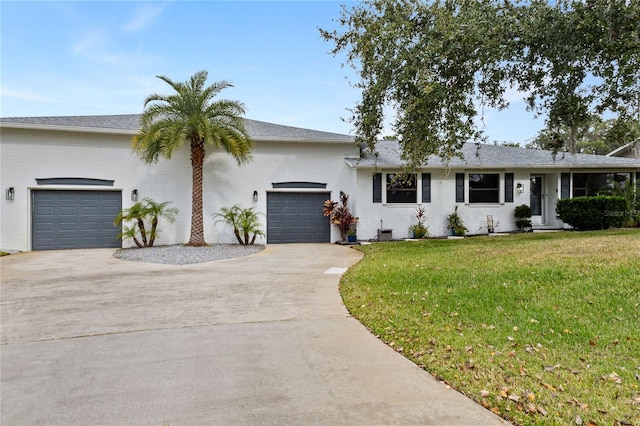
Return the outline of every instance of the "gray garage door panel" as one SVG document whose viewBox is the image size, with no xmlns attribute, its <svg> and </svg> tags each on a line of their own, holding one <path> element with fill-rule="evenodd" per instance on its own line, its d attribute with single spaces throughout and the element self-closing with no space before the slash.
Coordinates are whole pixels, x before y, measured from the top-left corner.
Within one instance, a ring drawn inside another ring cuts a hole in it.
<svg viewBox="0 0 640 426">
<path fill-rule="evenodd" d="M 324 201 L 329 198 L 329 193 L 297 193 L 285 192 L 281 193 L 267 193 L 267 243 L 307 243 L 330 242 L 330 226 L 328 222 L 328 218 L 323 216 L 322 208 Z"/>
<path fill-rule="evenodd" d="M 70 190 L 57 191 L 47 190 L 34 190 L 32 194 L 32 250 L 74 249 L 79 248 L 121 248 L 121 240 L 118 236 L 120 229 L 114 226 L 113 221 L 122 208 L 122 198 L 121 191 L 92 191 Z"/>
</svg>

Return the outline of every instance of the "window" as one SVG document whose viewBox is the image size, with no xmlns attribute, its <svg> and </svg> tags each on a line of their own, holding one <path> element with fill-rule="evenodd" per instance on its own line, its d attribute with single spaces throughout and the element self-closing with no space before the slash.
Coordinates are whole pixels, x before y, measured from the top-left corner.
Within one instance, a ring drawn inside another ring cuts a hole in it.
<svg viewBox="0 0 640 426">
<path fill-rule="evenodd" d="M 499 185 L 499 174 L 469 174 L 469 203 L 498 203 L 500 194 Z"/>
<path fill-rule="evenodd" d="M 411 174 L 407 175 L 403 174 L 398 174 L 390 173 L 386 175 L 387 177 L 387 200 L 386 198 L 387 203 L 417 203 L 417 189 L 416 174 Z"/>
<path fill-rule="evenodd" d="M 573 173 L 573 197 L 584 196 L 593 196 L 598 194 L 598 192 L 604 189 L 613 188 L 615 182 L 622 184 L 631 177 L 630 173 Z"/>
<path fill-rule="evenodd" d="M 505 192 L 505 203 L 512 202 L 514 202 L 514 173 L 505 173 L 505 186 L 504 184 Z"/>
</svg>

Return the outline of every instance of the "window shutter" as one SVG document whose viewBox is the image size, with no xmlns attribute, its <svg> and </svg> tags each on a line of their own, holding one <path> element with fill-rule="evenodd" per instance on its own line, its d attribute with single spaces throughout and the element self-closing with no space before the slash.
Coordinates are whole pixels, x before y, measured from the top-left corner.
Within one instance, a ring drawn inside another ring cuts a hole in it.
<svg viewBox="0 0 640 426">
<path fill-rule="evenodd" d="M 422 202 L 425 203 L 430 203 L 431 201 L 431 177 L 430 173 L 422 173 Z"/>
<path fill-rule="evenodd" d="M 376 203 L 381 203 L 382 201 L 382 173 L 377 173 L 373 175 L 373 202 Z"/>
<path fill-rule="evenodd" d="M 514 174 L 512 173 L 505 173 L 505 202 L 514 202 Z"/>
<path fill-rule="evenodd" d="M 562 173 L 561 176 L 561 199 L 570 198 L 570 173 Z"/>
<path fill-rule="evenodd" d="M 464 184 L 465 174 L 463 173 L 456 173 L 456 202 L 459 202 L 464 203 Z"/>
</svg>

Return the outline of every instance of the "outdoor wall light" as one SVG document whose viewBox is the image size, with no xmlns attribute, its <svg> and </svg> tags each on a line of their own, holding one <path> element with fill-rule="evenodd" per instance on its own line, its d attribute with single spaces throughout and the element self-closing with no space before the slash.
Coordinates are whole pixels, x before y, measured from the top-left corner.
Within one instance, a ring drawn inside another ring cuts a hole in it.
<svg viewBox="0 0 640 426">
<path fill-rule="evenodd" d="M 516 187 L 517 192 L 520 194 L 522 194 L 524 192 L 524 188 L 522 184 L 523 183 L 518 183 Z"/>
<path fill-rule="evenodd" d="M 13 201 L 14 199 L 15 192 L 14 187 L 9 187 L 6 191 L 6 200 Z"/>
<path fill-rule="evenodd" d="M 138 199 L 138 191 L 137 189 L 133 189 L 131 192 L 131 200 L 133 201 L 137 201 Z"/>
<path fill-rule="evenodd" d="M 258 192 L 259 191 L 255 190 L 253 192 L 253 201 L 256 202 L 258 201 Z"/>
</svg>

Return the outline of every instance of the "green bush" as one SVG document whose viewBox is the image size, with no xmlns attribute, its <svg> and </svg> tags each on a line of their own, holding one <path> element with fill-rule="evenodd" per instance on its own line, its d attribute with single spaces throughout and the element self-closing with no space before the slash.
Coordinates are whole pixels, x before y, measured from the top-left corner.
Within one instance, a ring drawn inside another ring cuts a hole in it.
<svg viewBox="0 0 640 426">
<path fill-rule="evenodd" d="M 530 228 L 532 227 L 531 219 L 532 215 L 532 211 L 531 207 L 525 204 L 515 207 L 514 215 L 516 219 L 515 223 L 519 229 Z"/>
<path fill-rule="evenodd" d="M 574 228 L 581 230 L 592 230 L 607 229 L 611 227 L 621 227 L 630 213 L 628 202 L 624 197 L 614 196 L 600 196 L 578 197 L 570 199 L 559 199 L 556 206 L 556 212 L 559 218 L 565 223 L 570 225 Z"/>
<path fill-rule="evenodd" d="M 219 213 L 212 214 L 214 218 L 220 218 L 214 223 L 222 222 L 233 227 L 234 234 L 238 242 L 243 245 L 254 245 L 257 236 L 265 236 L 264 230 L 262 232 L 259 216 L 263 213 L 256 212 L 254 207 L 248 208 L 243 208 L 238 204 L 231 207 L 223 207 Z"/>
<path fill-rule="evenodd" d="M 125 239 L 131 238 L 139 248 L 148 247 L 152 247 L 159 233 L 158 226 L 158 221 L 160 217 L 164 217 L 171 223 L 175 222 L 175 218 L 178 213 L 178 209 L 167 207 L 171 203 L 167 201 L 160 203 L 156 202 L 149 198 L 145 198 L 140 202 L 136 203 L 130 207 L 122 210 L 117 216 L 114 221 L 115 226 L 122 226 L 122 230 L 119 236 Z M 151 230 L 147 236 L 147 228 L 144 221 L 151 218 Z M 125 226 L 124 222 L 132 222 L 132 226 Z"/>
</svg>

